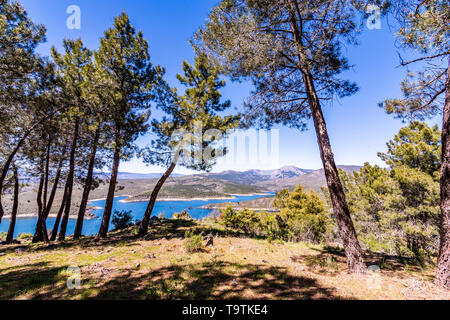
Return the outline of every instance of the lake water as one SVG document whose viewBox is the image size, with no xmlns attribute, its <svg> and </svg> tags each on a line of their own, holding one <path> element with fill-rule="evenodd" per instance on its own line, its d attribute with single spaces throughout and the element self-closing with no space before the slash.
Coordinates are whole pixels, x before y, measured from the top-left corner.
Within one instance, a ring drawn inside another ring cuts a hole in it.
<svg viewBox="0 0 450 320">
<path fill-rule="evenodd" d="M 199 219 L 205 217 L 214 210 L 198 208 L 205 205 L 217 203 L 232 202 L 232 203 L 260 198 L 266 196 L 270 196 L 274 194 L 268 194 L 263 196 L 259 195 L 237 196 L 232 199 L 228 199 L 180 201 L 157 201 L 153 211 L 152 216 L 159 216 L 162 212 L 166 218 L 171 218 L 174 213 L 183 211 L 185 208 L 194 219 Z M 124 210 L 131 211 L 135 220 L 141 220 L 147 207 L 148 202 L 120 202 L 127 197 L 118 197 L 114 199 L 113 210 Z M 87 236 L 97 234 L 102 221 L 103 209 L 92 211 L 99 218 L 84 221 L 83 228 L 83 234 Z M 15 238 L 20 233 L 34 233 L 37 218 L 25 218 L 23 219 L 17 219 L 15 230 Z M 68 223 L 67 230 L 68 235 L 73 234 L 75 227 L 76 219 L 70 219 Z M 9 225 L 9 219 L 4 219 L 0 225 L 0 232 L 7 232 Z M 105 204 L 105 200 L 89 202 L 91 206 L 104 208 Z M 55 221 L 54 217 L 47 220 L 47 226 L 48 230 L 52 229 Z M 112 224 L 109 228 L 112 229 Z"/>
</svg>

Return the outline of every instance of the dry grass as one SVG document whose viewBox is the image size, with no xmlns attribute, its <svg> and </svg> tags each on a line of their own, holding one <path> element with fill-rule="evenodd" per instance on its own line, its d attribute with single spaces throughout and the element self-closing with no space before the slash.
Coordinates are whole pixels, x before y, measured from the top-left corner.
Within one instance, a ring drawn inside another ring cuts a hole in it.
<svg viewBox="0 0 450 320">
<path fill-rule="evenodd" d="M 168 220 L 155 224 L 147 239 L 136 239 L 130 231 L 113 234 L 108 240 L 96 241 L 92 238 L 85 238 L 80 242 L 69 242 L 53 245 L 16 245 L 0 247 L 0 299 L 300 299 L 450 299 L 449 294 L 432 285 L 433 268 L 425 270 L 400 259 L 373 254 L 366 256 L 368 264 L 379 265 L 382 272 L 362 276 L 348 275 L 346 268 L 345 258 L 339 249 L 299 243 L 269 243 L 264 240 L 241 238 L 225 234 L 222 230 L 213 230 L 220 236 L 214 238 L 214 246 L 197 253 L 189 254 L 185 252 L 183 235 L 187 229 L 194 228 L 198 231 L 211 231 L 208 227 L 192 222 Z M 66 282 L 71 275 L 66 271 L 69 266 L 80 266 L 82 276 L 81 289 L 68 290 Z"/>
</svg>

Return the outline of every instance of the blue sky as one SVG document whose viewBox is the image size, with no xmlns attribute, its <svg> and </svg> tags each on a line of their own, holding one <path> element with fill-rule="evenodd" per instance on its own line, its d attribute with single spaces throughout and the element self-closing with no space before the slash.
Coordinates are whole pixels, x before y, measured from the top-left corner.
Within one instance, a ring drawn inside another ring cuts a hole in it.
<svg viewBox="0 0 450 320">
<path fill-rule="evenodd" d="M 188 41 L 194 33 L 206 20 L 209 11 L 219 0 L 148 0 L 144 1 L 94 0 L 20 0 L 35 22 L 45 24 L 47 28 L 47 42 L 39 47 L 39 53 L 48 56 L 52 45 L 61 48 L 63 38 L 81 38 L 89 48 L 96 49 L 104 31 L 112 25 L 114 17 L 126 10 L 134 27 L 143 31 L 145 37 L 149 42 L 152 61 L 165 67 L 167 71 L 167 78 L 174 87 L 178 84 L 174 76 L 181 71 L 181 66 L 183 59 L 193 63 L 194 55 Z M 400 67 L 394 33 L 384 19 L 380 29 L 365 30 L 359 39 L 360 46 L 346 48 L 345 54 L 354 68 L 346 73 L 346 77 L 358 83 L 360 90 L 356 95 L 335 102 L 324 110 L 335 158 L 338 164 L 361 165 L 365 162 L 383 165 L 376 153 L 386 151 L 386 142 L 393 137 L 404 124 L 390 116 L 378 107 L 378 103 L 387 98 L 400 96 L 400 82 L 404 78 L 406 70 Z M 216 166 L 213 171 L 257 169 L 272 169 L 285 165 L 294 165 L 302 168 L 315 169 L 322 167 L 312 120 L 308 131 L 304 132 L 280 127 L 280 150 L 279 163 L 255 165 L 229 164 Z M 224 98 L 230 99 L 235 107 L 239 108 L 251 89 L 250 84 L 240 83 L 229 83 L 223 91 Z M 69 16 L 65 11 L 69 5 L 78 5 L 81 10 L 81 30 L 69 30 L 66 26 L 66 21 Z M 130 172 L 163 172 L 159 167 L 146 167 L 138 158 L 121 164 L 120 170 Z M 147 145 L 152 137 L 144 136 L 136 142 L 141 146 Z M 430 124 L 441 124 L 438 117 L 429 121 Z M 186 172 L 180 168 L 178 172 Z"/>
</svg>

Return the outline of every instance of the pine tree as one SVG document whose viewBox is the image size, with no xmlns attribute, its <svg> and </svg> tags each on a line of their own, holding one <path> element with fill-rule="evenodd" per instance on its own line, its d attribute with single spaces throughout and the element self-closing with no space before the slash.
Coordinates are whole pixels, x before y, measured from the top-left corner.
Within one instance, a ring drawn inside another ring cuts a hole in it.
<svg viewBox="0 0 450 320">
<path fill-rule="evenodd" d="M 1 150 L 0 181 L 0 223 L 3 217 L 4 213 L 1 197 L 3 192 L 3 186 L 10 167 L 15 157 L 33 130 L 45 118 L 40 118 L 43 112 L 32 113 L 37 111 L 35 97 L 43 79 L 48 71 L 46 63 L 35 54 L 36 47 L 45 40 L 45 27 L 32 22 L 23 7 L 17 2 L 6 0 L 0 0 L 0 81 L 2 85 L 0 89 L 0 138 L 2 142 Z"/>
<path fill-rule="evenodd" d="M 414 49 L 420 56 L 407 60 L 401 59 L 401 66 L 409 66 L 419 63 L 426 63 L 425 67 L 419 73 L 408 72 L 408 78 L 401 84 L 404 97 L 400 99 L 394 99 L 388 100 L 381 104 L 389 114 L 394 114 L 402 118 L 421 119 L 441 113 L 443 117 L 442 143 L 440 185 L 441 199 L 440 246 L 435 283 L 450 290 L 450 7 L 448 1 L 442 0 L 410 1 L 397 0 L 392 2 L 392 7 L 391 11 L 400 23 L 400 28 L 398 32 L 399 38 L 405 48 Z"/>
<path fill-rule="evenodd" d="M 175 88 L 162 98 L 159 105 L 166 114 L 162 121 L 153 120 L 152 124 L 153 132 L 157 139 L 153 141 L 152 148 L 148 149 L 144 159 L 149 164 L 167 166 L 165 172 L 154 188 L 138 233 L 142 236 L 147 233 L 150 217 L 159 192 L 166 180 L 172 173 L 178 163 L 189 169 L 206 171 L 211 169 L 217 159 L 223 152 L 216 148 L 217 138 L 239 125 L 240 115 L 220 116 L 216 113 L 230 109 L 231 101 L 220 102 L 221 98 L 220 89 L 225 86 L 225 81 L 219 79 L 219 70 L 208 62 L 205 56 L 198 56 L 195 61 L 195 66 L 191 66 L 185 61 L 183 65 L 183 75 L 178 74 L 177 79 L 187 88 L 183 96 L 179 96 Z M 184 160 L 179 162 L 181 156 Z"/>
<path fill-rule="evenodd" d="M 89 75 L 86 69 L 92 64 L 92 52 L 84 46 L 82 40 L 64 40 L 64 55 L 59 54 L 54 47 L 52 50 L 52 55 L 58 67 L 59 79 L 59 84 L 62 90 L 62 103 L 65 107 L 64 114 L 72 125 L 71 139 L 69 151 L 69 170 L 67 176 L 64 213 L 62 217 L 60 230 L 58 238 L 61 241 L 65 240 L 67 224 L 71 210 L 72 198 L 72 194 L 75 181 L 76 152 L 79 144 L 79 137 L 84 123 L 84 119 L 88 103 L 85 101 L 83 92 L 86 80 Z M 39 240 L 36 237 L 35 241 Z"/>
<path fill-rule="evenodd" d="M 106 237 L 108 232 L 117 180 L 118 170 L 121 159 L 127 159 L 136 151 L 136 147 L 133 143 L 138 136 L 146 132 L 148 128 L 147 121 L 149 117 L 151 104 L 156 86 L 161 79 L 163 71 L 160 67 L 153 67 L 150 61 L 150 56 L 148 50 L 148 44 L 141 31 L 137 32 L 130 22 L 129 18 L 126 13 L 122 13 L 119 17 L 115 18 L 114 26 L 106 31 L 98 51 L 95 55 L 95 65 L 101 72 L 100 82 L 101 96 L 109 113 L 109 119 L 108 123 L 111 141 L 110 148 L 113 154 L 113 163 L 104 213 L 98 236 L 102 238 Z"/>
</svg>

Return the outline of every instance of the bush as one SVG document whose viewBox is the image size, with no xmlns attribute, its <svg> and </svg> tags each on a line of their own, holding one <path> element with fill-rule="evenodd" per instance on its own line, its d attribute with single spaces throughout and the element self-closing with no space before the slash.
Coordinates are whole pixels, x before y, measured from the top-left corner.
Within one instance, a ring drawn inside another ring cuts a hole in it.
<svg viewBox="0 0 450 320">
<path fill-rule="evenodd" d="M 185 234 L 185 238 L 184 245 L 186 252 L 191 253 L 198 252 L 202 251 L 202 238 L 201 234 L 196 235 L 193 230 L 187 230 Z"/>
<path fill-rule="evenodd" d="M 5 241 L 7 236 L 7 233 L 5 232 L 0 232 L 0 241 Z"/>
<path fill-rule="evenodd" d="M 220 218 L 222 222 L 226 227 L 234 229 L 242 232 L 248 235 L 257 235 L 261 233 L 260 221 L 259 214 L 254 211 L 248 209 L 244 209 L 239 211 L 233 209 L 231 204 L 224 209 L 220 211 Z"/>
<path fill-rule="evenodd" d="M 186 211 L 188 210 L 184 210 L 180 213 L 174 213 L 173 217 L 174 219 L 185 220 L 192 220 L 192 218 L 188 212 Z"/>
<path fill-rule="evenodd" d="M 285 207 L 281 209 L 281 218 L 285 224 L 288 232 L 288 240 L 295 241 L 305 241 L 320 242 L 323 240 L 331 221 L 328 215 L 325 202 L 321 200 L 319 196 L 316 192 L 312 191 L 308 193 L 304 191 L 303 187 L 299 185 L 290 193 L 288 198 L 285 201 Z"/>
<path fill-rule="evenodd" d="M 132 211 L 121 211 L 115 210 L 113 215 L 112 222 L 113 225 L 115 230 L 122 230 L 131 227 L 133 224 L 133 217 L 131 214 Z"/>
<path fill-rule="evenodd" d="M 267 237 L 269 241 L 278 240 L 283 240 L 287 238 L 288 232 L 286 224 L 279 213 L 275 213 L 261 212 L 260 215 L 260 226 L 263 234 Z"/>
</svg>

